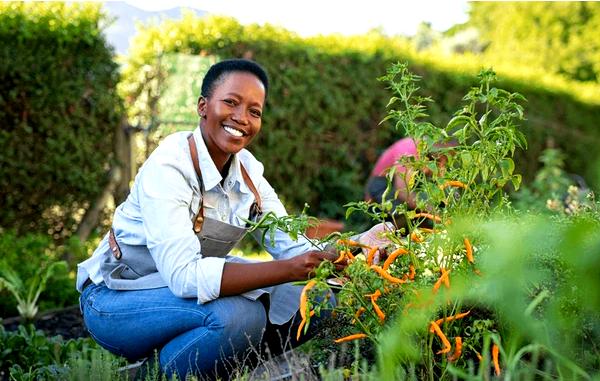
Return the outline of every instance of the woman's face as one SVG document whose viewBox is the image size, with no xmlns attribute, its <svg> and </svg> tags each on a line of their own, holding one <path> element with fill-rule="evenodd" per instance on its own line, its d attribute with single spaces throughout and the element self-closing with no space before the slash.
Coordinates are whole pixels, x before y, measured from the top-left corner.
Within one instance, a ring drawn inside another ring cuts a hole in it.
<svg viewBox="0 0 600 381">
<path fill-rule="evenodd" d="M 255 75 L 245 72 L 230 72 L 217 82 L 212 94 L 209 98 L 200 98 L 198 102 L 198 111 L 201 121 L 203 136 L 210 154 L 216 162 L 226 161 L 230 155 L 237 153 L 248 145 L 261 128 L 263 106 L 265 99 L 265 89 L 263 84 Z"/>
</svg>

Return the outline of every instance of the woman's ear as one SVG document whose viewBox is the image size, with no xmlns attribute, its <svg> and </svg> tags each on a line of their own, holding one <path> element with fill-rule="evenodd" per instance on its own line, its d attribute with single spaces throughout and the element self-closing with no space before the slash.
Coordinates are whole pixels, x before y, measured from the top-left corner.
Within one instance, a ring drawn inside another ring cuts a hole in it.
<svg viewBox="0 0 600 381">
<path fill-rule="evenodd" d="M 202 96 L 201 95 L 198 99 L 197 110 L 198 115 L 203 119 L 206 118 L 206 112 L 207 104 L 206 99 Z"/>
</svg>

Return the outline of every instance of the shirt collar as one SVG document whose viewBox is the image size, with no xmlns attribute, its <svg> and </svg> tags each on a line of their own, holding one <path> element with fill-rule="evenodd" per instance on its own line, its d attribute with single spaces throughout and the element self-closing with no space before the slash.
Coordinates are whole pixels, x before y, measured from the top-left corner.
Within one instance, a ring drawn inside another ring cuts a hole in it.
<svg viewBox="0 0 600 381">
<path fill-rule="evenodd" d="M 193 133 L 198 152 L 199 160 L 199 164 L 201 169 L 204 186 L 205 191 L 209 191 L 218 185 L 223 179 L 219 171 L 213 161 L 209 153 L 201 133 L 200 127 L 197 127 Z M 249 193 L 250 189 L 246 186 L 241 173 L 239 156 L 237 154 L 232 156 L 232 161 L 230 165 L 229 173 L 224 184 L 224 189 L 229 190 L 234 186 L 236 182 L 240 183 L 240 190 L 245 193 Z"/>
</svg>

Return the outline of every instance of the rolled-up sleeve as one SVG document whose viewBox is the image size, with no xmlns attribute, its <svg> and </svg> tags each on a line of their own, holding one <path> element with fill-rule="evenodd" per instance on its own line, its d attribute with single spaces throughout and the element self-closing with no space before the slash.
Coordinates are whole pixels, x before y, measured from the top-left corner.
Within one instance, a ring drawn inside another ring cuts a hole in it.
<svg viewBox="0 0 600 381">
<path fill-rule="evenodd" d="M 138 176 L 138 197 L 147 245 L 156 265 L 158 271 L 169 288 L 176 296 L 184 298 L 197 298 L 200 304 L 216 299 L 219 295 L 225 258 L 202 257 L 201 245 L 193 231 L 192 222 L 190 218 L 191 202 L 194 191 L 187 176 L 180 169 L 181 163 L 171 162 L 169 157 L 156 155 L 151 162 L 147 162 L 144 169 Z"/>
</svg>

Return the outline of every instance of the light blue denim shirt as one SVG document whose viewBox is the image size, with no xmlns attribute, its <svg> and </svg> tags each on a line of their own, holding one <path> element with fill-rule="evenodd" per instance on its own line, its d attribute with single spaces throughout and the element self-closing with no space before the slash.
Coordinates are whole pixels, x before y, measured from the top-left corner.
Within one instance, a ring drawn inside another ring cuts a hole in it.
<svg viewBox="0 0 600 381">
<path fill-rule="evenodd" d="M 222 272 L 225 261 L 239 261 L 237 257 L 216 258 L 203 256 L 201 245 L 192 228 L 192 222 L 198 211 L 201 195 L 199 182 L 190 157 L 187 138 L 190 132 L 178 132 L 166 137 L 140 168 L 128 197 L 115 211 L 113 219 L 113 228 L 120 244 L 145 247 L 149 252 L 148 260 L 154 260 L 159 274 L 152 283 L 139 288 L 151 288 L 168 286 L 175 295 L 185 298 L 197 298 L 200 304 L 219 297 Z M 254 199 L 241 174 L 240 162 L 242 162 L 260 195 L 264 213 L 271 211 L 278 216 L 286 216 L 286 210 L 273 189 L 263 175 L 263 166 L 248 150 L 243 150 L 234 156 L 229 172 L 224 182 L 208 152 L 198 127 L 194 132 L 205 189 L 205 216 L 238 226 L 244 226 Z M 272 241 L 266 236 L 266 250 L 276 259 L 287 259 L 315 248 L 308 240 L 301 238 L 295 242 L 285 233 L 278 231 Z M 81 291 L 83 284 L 88 277 L 97 284 L 105 280 L 107 275 L 102 273 L 101 266 L 105 255 L 109 255 L 107 235 L 91 257 L 78 265 L 77 288 Z M 253 299 L 265 291 L 244 294 Z M 255 231 L 255 238 L 260 240 L 263 232 Z"/>
</svg>

